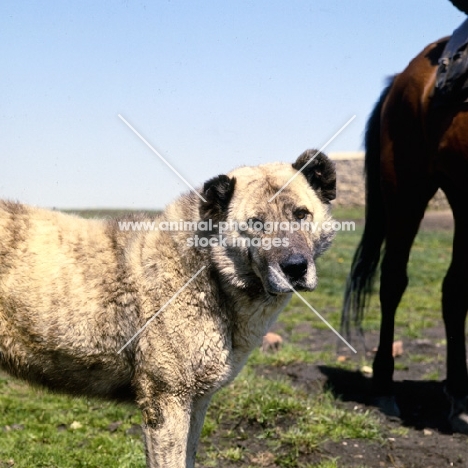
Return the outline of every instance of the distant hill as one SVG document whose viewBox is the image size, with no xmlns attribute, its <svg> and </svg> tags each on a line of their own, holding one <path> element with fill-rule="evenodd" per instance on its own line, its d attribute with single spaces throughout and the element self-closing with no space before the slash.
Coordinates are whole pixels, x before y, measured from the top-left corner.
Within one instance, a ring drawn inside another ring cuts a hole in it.
<svg viewBox="0 0 468 468">
<path fill-rule="evenodd" d="M 162 210 L 142 210 L 134 209 L 136 210 L 128 209 L 64 209 L 59 211 L 61 211 L 66 213 L 75 214 L 84 218 L 96 218 L 100 219 L 109 218 L 115 218 L 123 216 L 128 214 L 135 213 L 141 213 L 145 214 L 149 216 L 154 216 L 160 214 Z"/>
</svg>

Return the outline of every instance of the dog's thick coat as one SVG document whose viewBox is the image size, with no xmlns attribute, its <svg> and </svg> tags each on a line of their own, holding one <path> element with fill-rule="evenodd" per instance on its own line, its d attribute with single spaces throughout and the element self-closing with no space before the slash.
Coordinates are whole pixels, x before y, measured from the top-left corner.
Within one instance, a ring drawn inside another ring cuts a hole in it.
<svg viewBox="0 0 468 468">
<path fill-rule="evenodd" d="M 134 217 L 119 221 L 89 220 L 10 202 L 0 202 L 0 363 L 2 368 L 19 377 L 58 391 L 101 397 L 134 398 L 143 412 L 147 464 L 150 468 L 193 467 L 198 440 L 208 404 L 213 394 L 237 375 L 252 350 L 261 344 L 264 334 L 291 297 L 291 287 L 305 291 L 314 289 L 317 281 L 314 260 L 330 243 L 333 231 L 321 229 L 321 223 L 329 220 L 329 202 L 335 196 L 335 174 L 333 165 L 323 154 L 308 150 L 293 165 L 277 163 L 254 167 L 243 167 L 208 181 L 200 191 L 206 202 L 193 193 L 182 196 L 154 220 L 157 226 L 181 221 L 212 222 L 212 231 L 155 230 L 147 231 L 123 230 L 124 222 L 142 220 Z M 225 221 L 246 222 L 250 220 L 272 222 L 315 221 L 316 232 L 301 230 L 293 232 L 277 230 L 271 233 L 233 227 L 220 234 L 218 223 Z M 258 245 L 243 245 L 237 239 L 267 239 L 280 238 L 280 246 L 265 249 Z M 162 312 L 121 352 L 117 352 L 163 307 Z M 269 204 L 269 199 L 295 174 L 296 178 Z M 205 248 L 194 244 L 195 236 L 212 244 Z M 204 269 L 185 289 L 179 291 L 203 265 Z M 313 157 L 311 163 L 298 175 L 298 170 Z"/>
</svg>

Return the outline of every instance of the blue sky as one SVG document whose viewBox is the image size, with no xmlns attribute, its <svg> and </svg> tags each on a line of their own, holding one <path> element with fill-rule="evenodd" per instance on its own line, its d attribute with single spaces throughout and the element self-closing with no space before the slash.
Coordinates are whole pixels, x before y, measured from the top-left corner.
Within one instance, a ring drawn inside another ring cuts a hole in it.
<svg viewBox="0 0 468 468">
<path fill-rule="evenodd" d="M 3 1 L 0 5 L 1 158 L 0 197 L 46 207 L 90 207 L 161 208 L 187 188 L 117 117 L 121 113 L 194 187 L 239 165 L 253 165 L 275 161 L 293 161 L 306 148 L 320 147 L 355 113 L 356 118 L 325 152 L 362 150 L 362 136 L 366 119 L 383 86 L 386 77 L 401 70 L 428 43 L 452 32 L 466 17 L 446 0 L 371 0 L 247 1 L 243 0 L 97 1 Z"/>
</svg>

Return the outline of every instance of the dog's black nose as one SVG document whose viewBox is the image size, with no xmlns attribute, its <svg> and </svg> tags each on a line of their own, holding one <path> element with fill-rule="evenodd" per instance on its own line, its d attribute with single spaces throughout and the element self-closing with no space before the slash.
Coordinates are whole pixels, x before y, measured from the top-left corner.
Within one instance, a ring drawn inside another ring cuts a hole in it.
<svg viewBox="0 0 468 468">
<path fill-rule="evenodd" d="M 280 267 L 283 272 L 290 282 L 294 283 L 302 278 L 306 274 L 307 270 L 307 260 L 303 255 L 299 254 L 293 254 L 284 261 L 280 263 Z"/>
</svg>

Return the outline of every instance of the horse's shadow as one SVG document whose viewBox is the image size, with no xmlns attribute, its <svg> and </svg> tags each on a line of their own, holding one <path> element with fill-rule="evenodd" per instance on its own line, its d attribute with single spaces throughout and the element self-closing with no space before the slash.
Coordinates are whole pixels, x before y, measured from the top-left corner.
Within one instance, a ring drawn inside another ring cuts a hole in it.
<svg viewBox="0 0 468 468">
<path fill-rule="evenodd" d="M 443 383 L 438 381 L 419 381 L 406 380 L 394 382 L 395 397 L 401 413 L 401 423 L 405 426 L 420 430 L 427 428 L 433 429 L 446 434 L 452 433 L 448 420 L 449 404 L 443 390 Z M 366 377 L 360 371 L 353 371 L 327 366 L 318 366 L 321 373 L 327 378 L 323 388 L 329 389 L 334 395 L 343 401 L 354 402 L 370 406 L 376 406 L 371 389 L 371 379 Z"/>
</svg>

